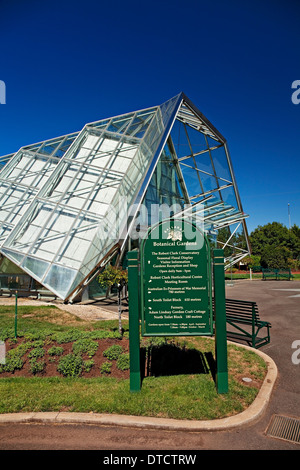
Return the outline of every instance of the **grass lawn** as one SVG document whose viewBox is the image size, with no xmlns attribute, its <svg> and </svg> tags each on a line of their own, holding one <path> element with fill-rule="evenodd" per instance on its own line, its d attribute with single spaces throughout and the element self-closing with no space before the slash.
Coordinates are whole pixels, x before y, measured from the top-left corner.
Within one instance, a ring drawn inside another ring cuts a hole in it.
<svg viewBox="0 0 300 470">
<path fill-rule="evenodd" d="M 235 345 L 228 345 L 229 393 L 222 395 L 217 394 L 211 366 L 214 354 L 214 340 L 206 337 L 172 338 L 141 338 L 141 350 L 145 359 L 145 375 L 140 393 L 130 393 L 129 388 L 128 349 L 128 322 L 123 322 L 123 336 L 118 335 L 118 321 L 105 321 L 89 322 L 54 307 L 32 307 L 18 306 L 18 338 L 14 340 L 14 307 L 0 305 L 0 339 L 6 341 L 6 365 L 0 365 L 0 413 L 39 411 L 60 411 L 112 413 L 184 419 L 216 419 L 240 413 L 251 404 L 258 392 L 266 373 L 266 364 L 257 354 Z M 252 378 L 250 384 L 243 381 L 243 377 Z"/>
</svg>

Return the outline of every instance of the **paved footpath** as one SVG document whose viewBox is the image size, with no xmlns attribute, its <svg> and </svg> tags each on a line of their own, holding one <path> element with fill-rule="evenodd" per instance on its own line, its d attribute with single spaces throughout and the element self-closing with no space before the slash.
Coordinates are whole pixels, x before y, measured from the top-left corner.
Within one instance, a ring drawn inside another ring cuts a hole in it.
<svg viewBox="0 0 300 470">
<path fill-rule="evenodd" d="M 258 354 L 262 354 L 268 364 L 268 375 L 257 399 L 246 411 L 237 416 L 221 420 L 195 422 L 107 415 L 63 413 L 37 413 L 10 415 L 0 415 L 0 450 L 9 449 L 28 449 L 125 450 L 205 450 L 300 450 L 300 445 L 267 436 L 266 430 L 274 413 L 300 419 L 300 364 L 294 364 L 292 360 L 292 343 L 300 338 L 300 281 L 266 281 L 254 280 L 252 281 L 235 281 L 233 286 L 226 286 L 226 294 L 228 298 L 257 301 L 261 319 L 271 322 L 271 343 L 258 350 Z"/>
</svg>

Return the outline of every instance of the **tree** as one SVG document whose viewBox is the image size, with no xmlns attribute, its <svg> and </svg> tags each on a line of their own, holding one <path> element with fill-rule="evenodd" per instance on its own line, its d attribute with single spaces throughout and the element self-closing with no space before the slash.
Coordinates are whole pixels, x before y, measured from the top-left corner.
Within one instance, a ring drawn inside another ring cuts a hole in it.
<svg viewBox="0 0 300 470">
<path fill-rule="evenodd" d="M 266 268 L 279 269 L 285 269 L 289 268 L 289 261 L 291 256 L 291 252 L 287 248 L 282 246 L 274 247 L 271 245 L 267 245 L 264 249 L 261 258 L 261 263 L 262 267 Z"/>
<path fill-rule="evenodd" d="M 263 226 L 259 226 L 250 234 L 250 241 L 253 255 L 257 255 L 261 256 L 261 264 L 263 267 L 282 268 L 287 268 L 293 266 L 295 260 L 299 259 L 300 253 L 300 229 L 296 224 L 290 229 L 278 222 L 272 222 Z"/>
<path fill-rule="evenodd" d="M 252 253 L 257 255 L 261 255 L 266 245 L 281 246 L 287 246 L 288 238 L 289 234 L 287 228 L 281 224 L 277 222 L 272 222 L 274 223 L 269 223 L 263 226 L 259 226 L 251 233 L 250 238 L 251 245 L 252 249 Z"/>
<path fill-rule="evenodd" d="M 99 284 L 103 287 L 111 287 L 115 285 L 118 291 L 118 303 L 119 325 L 119 333 L 122 334 L 122 328 L 121 315 L 122 311 L 121 306 L 121 293 L 124 287 L 128 282 L 128 275 L 127 271 L 115 266 L 107 265 L 105 269 L 98 275 L 98 280 Z"/>
<path fill-rule="evenodd" d="M 300 229 L 295 223 L 291 228 L 290 230 L 293 235 L 295 242 L 294 253 L 294 259 L 296 259 L 300 261 Z"/>
<path fill-rule="evenodd" d="M 261 256 L 259 255 L 249 255 L 245 257 L 244 257 L 242 261 L 244 263 L 248 266 L 248 268 L 254 269 L 252 268 L 261 266 Z"/>
</svg>

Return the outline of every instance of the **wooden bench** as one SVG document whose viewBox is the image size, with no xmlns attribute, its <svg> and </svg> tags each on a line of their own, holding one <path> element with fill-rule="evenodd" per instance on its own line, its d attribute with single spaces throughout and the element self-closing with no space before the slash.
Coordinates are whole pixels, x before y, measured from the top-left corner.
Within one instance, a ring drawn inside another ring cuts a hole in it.
<svg viewBox="0 0 300 470">
<path fill-rule="evenodd" d="M 281 278 L 287 279 L 289 280 L 293 279 L 294 276 L 291 274 L 291 270 L 289 269 L 270 269 L 262 268 L 263 280 L 267 280 L 265 279 L 270 278 L 277 280 L 278 280 Z"/>
<path fill-rule="evenodd" d="M 262 276 L 263 280 L 270 278 L 277 280 L 277 270 L 275 269 L 270 269 L 262 268 Z"/>
<path fill-rule="evenodd" d="M 249 345 L 255 348 L 259 348 L 266 344 L 270 343 L 270 332 L 271 324 L 268 322 L 260 320 L 258 309 L 256 302 L 230 299 L 226 299 L 226 312 L 227 334 L 227 338 L 236 341 L 244 341 Z"/>
</svg>

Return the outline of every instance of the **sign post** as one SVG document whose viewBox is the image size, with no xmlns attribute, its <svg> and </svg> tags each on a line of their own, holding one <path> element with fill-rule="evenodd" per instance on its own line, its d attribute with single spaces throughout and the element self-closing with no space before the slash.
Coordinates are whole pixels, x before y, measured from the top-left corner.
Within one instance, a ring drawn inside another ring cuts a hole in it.
<svg viewBox="0 0 300 470">
<path fill-rule="evenodd" d="M 18 305 L 18 293 L 16 290 L 15 295 L 15 311 L 14 324 L 15 338 L 17 338 L 17 321 Z"/>
<path fill-rule="evenodd" d="M 128 252 L 128 292 L 129 314 L 129 340 L 130 362 L 130 391 L 135 392 L 140 391 L 141 387 L 140 357 L 140 344 L 139 311 L 139 288 L 138 290 L 139 280 L 138 253 L 137 251 Z"/>
<path fill-rule="evenodd" d="M 141 391 L 140 350 L 140 322 L 142 336 L 213 336 L 214 327 L 212 301 L 212 279 L 210 254 L 211 250 L 207 237 L 195 224 L 183 219 L 168 219 L 158 223 L 149 229 L 141 244 L 140 252 L 132 251 L 128 252 L 129 334 L 130 362 L 130 391 L 134 392 Z M 224 266 L 224 250 L 214 250 L 214 269 L 215 329 L 216 379 L 217 393 L 227 393 L 228 388 L 225 287 Z"/>
</svg>

